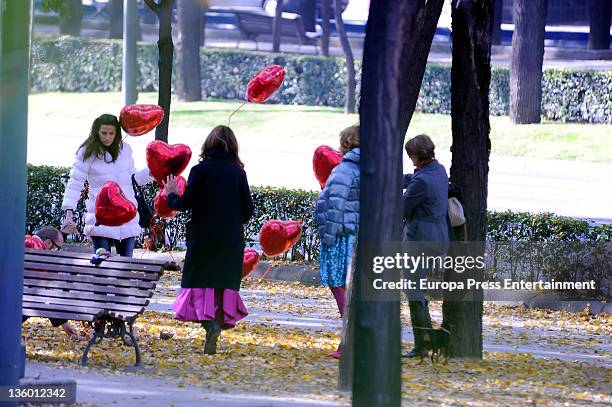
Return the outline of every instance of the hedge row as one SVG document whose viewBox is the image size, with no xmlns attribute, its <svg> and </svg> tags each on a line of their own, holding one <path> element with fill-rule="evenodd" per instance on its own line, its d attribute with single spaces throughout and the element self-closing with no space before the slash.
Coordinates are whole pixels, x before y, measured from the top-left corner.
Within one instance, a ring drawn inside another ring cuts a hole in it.
<svg viewBox="0 0 612 407">
<path fill-rule="evenodd" d="M 275 63 L 285 66 L 287 74 L 282 90 L 273 97 L 272 103 L 336 106 L 343 106 L 346 69 L 343 58 L 331 58 L 203 48 L 201 52 L 202 87 L 204 96 L 231 99 L 243 97 L 246 85 L 256 68 Z M 121 85 L 122 45 L 120 41 L 83 39 L 77 38 L 62 38 L 58 39 L 41 39 L 33 41 L 31 78 L 32 90 L 38 92 L 61 91 L 79 92 L 118 91 Z M 543 92 L 542 109 L 545 118 L 558 121 L 575 122 L 612 123 L 612 71 L 575 71 L 560 69 L 546 69 L 542 79 Z M 450 66 L 429 64 L 425 73 L 417 110 L 427 113 L 450 114 Z M 153 44 L 139 44 L 139 63 L 138 88 L 142 91 L 157 91 L 157 46 Z M 490 111 L 492 115 L 507 115 L 509 108 L 509 72 L 507 68 L 493 68 L 490 91 Z M 361 62 L 356 62 L 358 79 L 361 75 Z M 361 88 L 358 80 L 357 91 Z"/>
<path fill-rule="evenodd" d="M 507 211 L 505 212 L 489 212 L 487 238 L 491 241 L 536 241 L 612 241 L 612 224 L 590 227 L 587 221 L 558 216 L 549 213 L 537 214 Z M 268 220 L 275 219 L 286 220 L 290 219 L 303 221 L 303 236 L 296 246 L 296 250 L 307 260 L 317 259 L 319 243 L 313 219 L 314 201 L 318 193 L 311 191 L 291 190 L 283 188 L 251 187 L 255 206 L 255 214 L 246 228 L 246 236 L 251 239 L 255 238 L 262 225 Z M 68 168 L 28 165 L 28 187 L 26 232 L 30 233 L 45 225 L 60 225 L 62 216 L 61 203 L 69 172 Z M 169 248 L 177 247 L 185 236 L 185 222 L 189 217 L 189 213 L 181 213 L 172 220 L 164 222 Z M 87 193 L 85 190 L 77 209 L 78 221 L 82 227 L 85 209 L 84 202 Z M 153 183 L 144 188 L 148 202 L 152 203 L 158 187 Z"/>
</svg>

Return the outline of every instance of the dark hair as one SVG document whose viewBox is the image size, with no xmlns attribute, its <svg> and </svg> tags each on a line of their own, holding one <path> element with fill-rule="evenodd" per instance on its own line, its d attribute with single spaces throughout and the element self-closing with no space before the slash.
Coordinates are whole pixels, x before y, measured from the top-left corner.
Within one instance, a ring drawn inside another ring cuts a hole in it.
<svg viewBox="0 0 612 407">
<path fill-rule="evenodd" d="M 103 114 L 96 118 L 93 122 L 89 136 L 78 149 L 84 148 L 83 161 L 93 156 L 101 159 L 105 159 L 105 152 L 108 151 L 113 159 L 109 162 L 113 162 L 117 159 L 123 145 L 121 134 L 121 129 L 120 124 L 116 116 L 109 114 Z M 110 146 L 106 147 L 100 140 L 99 131 L 102 125 L 111 125 L 115 127 L 116 133 L 115 138 Z"/>
<path fill-rule="evenodd" d="M 340 151 L 344 154 L 353 149 L 360 146 L 360 138 L 359 125 L 354 125 L 348 127 L 344 129 L 340 132 Z"/>
<path fill-rule="evenodd" d="M 63 245 L 64 239 L 62 234 L 57 228 L 50 226 L 44 226 L 34 234 L 44 241 L 46 240 L 50 240 L 54 246 L 55 246 L 59 249 Z"/>
<path fill-rule="evenodd" d="M 430 137 L 424 134 L 420 134 L 406 142 L 405 149 L 409 157 L 416 157 L 420 161 L 424 161 L 432 159 L 435 157 L 435 146 L 433 142 Z"/>
<path fill-rule="evenodd" d="M 243 169 L 244 165 L 239 157 L 238 151 L 239 149 L 237 140 L 232 130 L 227 126 L 223 125 L 219 125 L 213 128 L 204 143 L 202 147 L 200 158 L 205 161 L 210 157 L 209 152 L 213 149 L 223 149 L 226 155 L 232 159 L 236 165 Z"/>
</svg>

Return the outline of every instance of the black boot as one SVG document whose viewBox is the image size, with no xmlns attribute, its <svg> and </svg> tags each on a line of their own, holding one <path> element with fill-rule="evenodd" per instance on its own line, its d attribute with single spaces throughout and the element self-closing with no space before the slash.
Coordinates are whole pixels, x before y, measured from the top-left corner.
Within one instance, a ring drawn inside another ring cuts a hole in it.
<svg viewBox="0 0 612 407">
<path fill-rule="evenodd" d="M 205 320 L 207 321 L 202 321 L 202 325 L 206 331 L 206 340 L 204 348 L 204 354 L 216 354 L 217 342 L 221 332 L 221 328 L 219 324 L 215 321 L 209 320 Z"/>
<path fill-rule="evenodd" d="M 410 314 L 415 344 L 414 348 L 409 352 L 401 356 L 404 357 L 411 358 L 427 356 L 427 350 L 423 343 L 423 339 L 425 331 L 423 328 L 431 328 L 432 326 L 427 302 L 415 301 L 409 301 Z"/>
</svg>

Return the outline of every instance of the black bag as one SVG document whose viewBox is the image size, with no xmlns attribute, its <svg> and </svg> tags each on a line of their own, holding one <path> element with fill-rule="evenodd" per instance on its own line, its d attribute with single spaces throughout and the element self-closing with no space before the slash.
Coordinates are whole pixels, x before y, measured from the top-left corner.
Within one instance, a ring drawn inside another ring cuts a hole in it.
<svg viewBox="0 0 612 407">
<path fill-rule="evenodd" d="M 139 225 L 143 228 L 150 228 L 153 218 L 153 212 L 151 208 L 144 197 L 144 194 L 141 188 L 135 180 L 134 174 L 131 178 L 134 192 L 136 200 L 138 205 L 137 208 L 139 216 Z"/>
</svg>

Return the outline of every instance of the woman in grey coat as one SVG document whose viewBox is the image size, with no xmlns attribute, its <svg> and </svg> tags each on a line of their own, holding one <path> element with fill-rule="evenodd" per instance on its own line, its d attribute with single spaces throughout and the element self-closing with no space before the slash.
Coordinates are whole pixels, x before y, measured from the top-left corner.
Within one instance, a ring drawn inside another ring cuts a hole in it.
<svg viewBox="0 0 612 407">
<path fill-rule="evenodd" d="M 357 238 L 359 222 L 360 168 L 359 126 L 352 126 L 343 130 L 340 135 L 340 143 L 341 151 L 344 155 L 343 161 L 333 170 L 316 202 L 315 219 L 320 236 L 321 242 L 319 265 L 321 284 L 329 287 L 337 303 L 340 314 L 343 317 L 345 302 L 345 285 Z M 340 358 L 340 348 L 329 356 L 336 358 Z"/>
<path fill-rule="evenodd" d="M 445 169 L 435 158 L 435 145 L 427 135 L 418 135 L 408 141 L 405 145 L 406 152 L 416 168 L 413 175 L 406 175 L 405 192 L 403 198 L 404 240 L 420 243 L 418 252 L 430 256 L 443 255 L 448 250 L 449 230 L 447 221 L 448 211 L 448 176 Z M 426 299 L 421 289 L 405 291 L 408 298 L 415 342 L 415 348 L 403 357 L 420 357 L 426 350 L 423 345 L 424 328 L 431 328 L 431 320 Z M 424 267 L 420 267 L 406 278 L 417 281 L 417 287 L 420 279 L 425 278 L 430 270 Z"/>
</svg>

